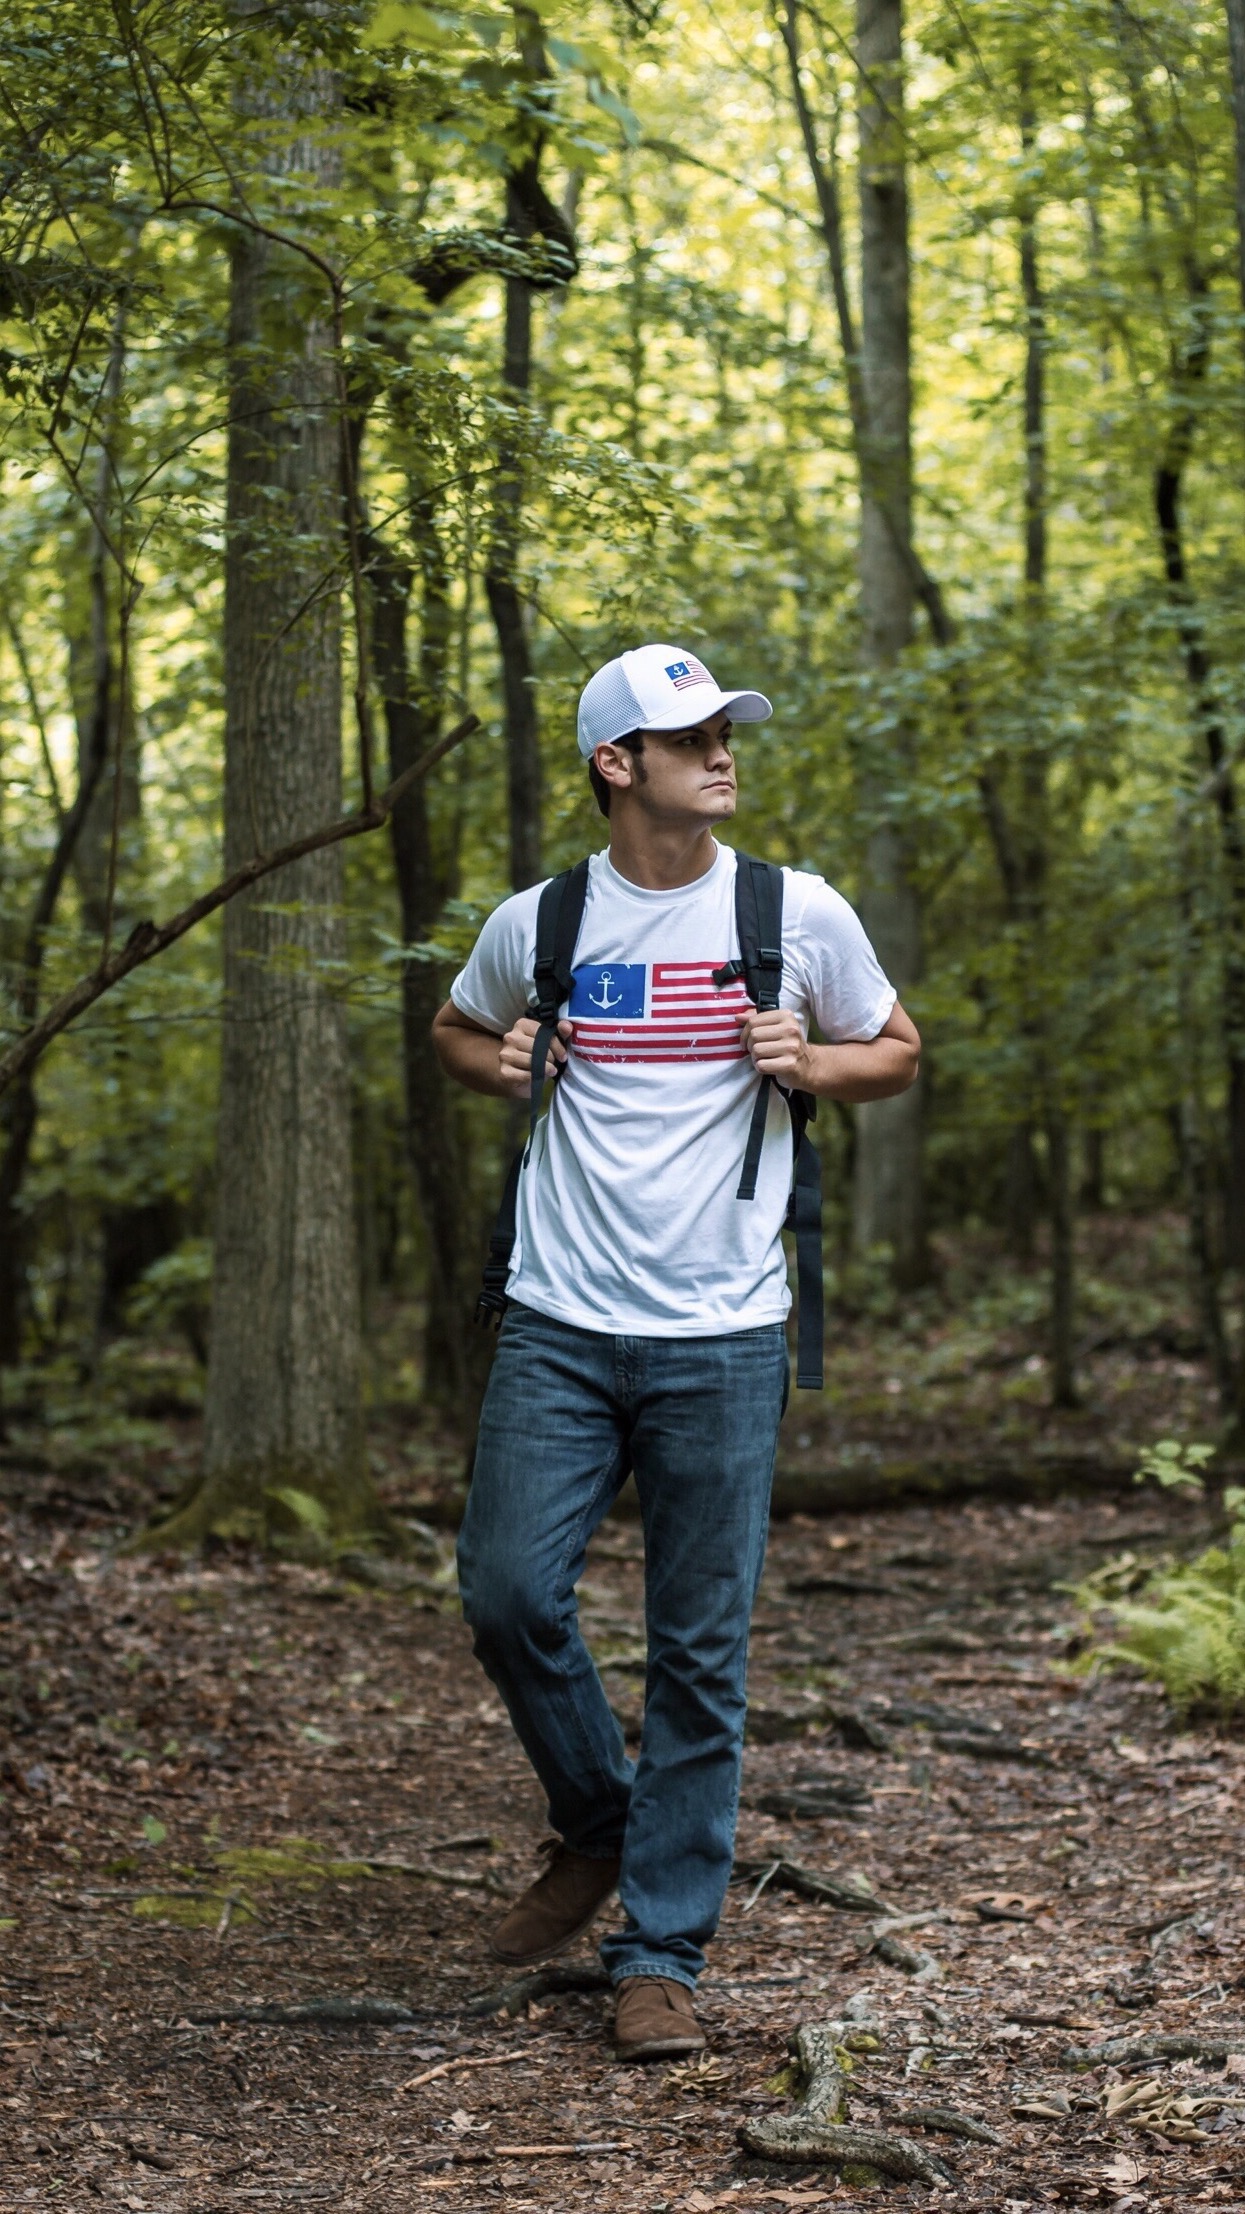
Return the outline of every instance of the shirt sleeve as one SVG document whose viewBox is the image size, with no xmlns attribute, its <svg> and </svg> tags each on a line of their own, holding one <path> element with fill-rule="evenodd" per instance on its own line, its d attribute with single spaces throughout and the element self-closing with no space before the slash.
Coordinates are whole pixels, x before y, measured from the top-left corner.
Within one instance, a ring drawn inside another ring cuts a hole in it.
<svg viewBox="0 0 1245 2214">
<path fill-rule="evenodd" d="M 504 1035 L 529 1007 L 535 944 L 535 917 L 542 885 L 504 900 L 486 920 L 467 963 L 452 982 L 449 995 L 455 1007 L 470 1019 L 498 1035 Z"/>
<path fill-rule="evenodd" d="M 797 979 L 824 1037 L 831 1042 L 869 1042 L 882 1030 L 898 998 L 882 968 L 857 914 L 846 899 L 820 878 L 798 875 L 788 887 L 807 886 L 807 895 L 798 919 L 791 955 Z"/>
</svg>

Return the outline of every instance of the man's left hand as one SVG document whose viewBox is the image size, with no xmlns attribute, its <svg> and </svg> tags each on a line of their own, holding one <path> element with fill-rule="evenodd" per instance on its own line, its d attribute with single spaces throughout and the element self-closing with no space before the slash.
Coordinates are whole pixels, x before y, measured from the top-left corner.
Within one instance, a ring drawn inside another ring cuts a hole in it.
<svg viewBox="0 0 1245 2214">
<path fill-rule="evenodd" d="M 759 1074 L 770 1077 L 790 1089 L 808 1089 L 812 1073 L 810 1050 L 798 1017 L 791 1010 L 781 1010 L 753 1013 L 746 1018 L 741 1029 L 742 1041 Z"/>
</svg>

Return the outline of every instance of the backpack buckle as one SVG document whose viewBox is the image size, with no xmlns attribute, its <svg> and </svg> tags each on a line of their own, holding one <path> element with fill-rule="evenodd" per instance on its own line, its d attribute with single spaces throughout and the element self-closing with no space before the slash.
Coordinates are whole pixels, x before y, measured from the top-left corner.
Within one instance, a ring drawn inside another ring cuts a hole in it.
<svg viewBox="0 0 1245 2214">
<path fill-rule="evenodd" d="M 742 961 L 734 958 L 712 973 L 712 980 L 717 989 L 723 989 L 743 976 L 745 972 Z"/>
</svg>

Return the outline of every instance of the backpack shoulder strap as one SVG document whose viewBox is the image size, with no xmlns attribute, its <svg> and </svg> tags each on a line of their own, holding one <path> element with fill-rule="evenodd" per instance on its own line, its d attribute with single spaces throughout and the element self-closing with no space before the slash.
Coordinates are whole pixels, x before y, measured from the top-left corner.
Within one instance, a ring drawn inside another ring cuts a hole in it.
<svg viewBox="0 0 1245 2214">
<path fill-rule="evenodd" d="M 735 907 L 740 950 L 739 967 L 757 1011 L 771 1011 L 779 1007 L 782 977 L 783 874 L 778 866 L 739 851 L 736 862 Z"/>
<path fill-rule="evenodd" d="M 739 851 L 736 862 L 735 904 L 739 957 L 714 974 L 719 986 L 742 976 L 755 1007 L 762 1012 L 779 1008 L 782 978 L 782 920 L 783 882 L 781 868 Z M 741 1200 L 754 1200 L 768 1112 L 771 1078 L 761 1078 L 753 1112 L 737 1196 Z"/>
<path fill-rule="evenodd" d="M 799 1294 L 797 1382 L 802 1388 L 823 1388 L 824 1301 L 822 1263 L 821 1164 L 806 1130 L 816 1111 L 815 1099 L 805 1092 L 785 1092 L 792 1123 L 793 1177 L 786 1224 L 795 1234 Z M 742 976 L 756 1010 L 764 1013 L 779 1008 L 782 982 L 783 873 L 779 866 L 739 851 L 736 866 L 735 903 L 740 955 L 714 975 L 720 987 Z M 771 1079 L 762 1077 L 753 1110 L 737 1196 L 739 1200 L 754 1200 L 767 1120 Z"/>
<path fill-rule="evenodd" d="M 530 1118 L 528 1140 L 513 1158 L 490 1242 L 475 1318 L 479 1322 L 500 1321 L 508 1305 L 507 1288 L 516 1229 L 519 1179 L 538 1122 L 544 1087 L 544 1072 L 550 1044 L 557 1030 L 560 1006 L 571 992 L 574 957 L 586 901 L 589 865 L 587 858 L 545 883 L 538 904 L 532 993 L 528 1011 L 537 1017 L 538 1029 L 533 1042 Z"/>
<path fill-rule="evenodd" d="M 533 1042 L 529 1140 L 534 1136 L 543 1098 L 546 1062 L 552 1038 L 556 1035 L 560 1007 L 571 991 L 574 959 L 585 907 L 590 863 L 586 857 L 548 882 L 543 889 L 538 906 L 531 1010 L 538 1019 L 539 1028 Z"/>
</svg>

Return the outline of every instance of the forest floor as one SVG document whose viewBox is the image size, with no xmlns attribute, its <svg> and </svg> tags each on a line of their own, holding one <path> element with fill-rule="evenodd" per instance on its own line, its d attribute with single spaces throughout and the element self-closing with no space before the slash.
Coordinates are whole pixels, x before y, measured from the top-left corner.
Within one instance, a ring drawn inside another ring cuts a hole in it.
<svg viewBox="0 0 1245 2214">
<path fill-rule="evenodd" d="M 620 2067 L 610 2055 L 608 1995 L 588 1988 L 473 2012 L 500 1983 L 485 1938 L 502 1900 L 529 1877 L 543 1828 L 541 1798 L 470 1645 L 431 1538 L 420 1569 L 357 1559 L 331 1572 L 222 1551 L 201 1563 L 118 1558 L 114 1519 L 9 1465 L 4 1475 L 2 1662 L 13 1733 L 0 1787 L 7 1877 L 0 1941 L 0 2207 L 94 2209 L 106 2203 L 157 2214 L 328 2204 L 375 2213 L 589 2206 L 614 2214 L 937 2205 L 1010 2214 L 1028 2206 L 1245 2209 L 1245 2058 L 1069 2065 L 1066 2049 L 1160 2033 L 1245 2040 L 1240 1739 L 1174 1721 L 1162 1699 L 1134 1678 L 1071 1673 L 1080 1623 L 1063 1585 L 1125 1552 L 1140 1560 L 1205 1541 L 1206 1509 L 1142 1496 L 925 1505 L 776 1526 L 756 1618 L 739 1862 L 698 2004 L 710 2041 L 705 2063 Z M 837 2181 L 832 2170 L 766 2165 L 738 2149 L 739 2125 L 792 2107 L 776 2076 L 797 2025 L 841 2016 L 852 1999 L 877 2025 L 852 2079 L 853 2119 L 894 2129 L 910 2108 L 950 2108 L 987 2126 L 992 2142 L 908 2130 L 953 2170 L 950 2186 Z M 619 1712 L 635 1728 L 644 1666 L 639 1529 L 615 1517 L 595 1543 L 582 1593 L 585 1622 Z M 859 1911 L 816 1901 L 789 1887 L 788 1863 L 873 1889 Z M 823 1818 L 768 1797 L 809 1777 L 843 1803 Z M 309 2007 L 323 2018 L 257 2019 L 258 2010 Z"/>
</svg>

